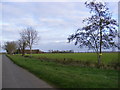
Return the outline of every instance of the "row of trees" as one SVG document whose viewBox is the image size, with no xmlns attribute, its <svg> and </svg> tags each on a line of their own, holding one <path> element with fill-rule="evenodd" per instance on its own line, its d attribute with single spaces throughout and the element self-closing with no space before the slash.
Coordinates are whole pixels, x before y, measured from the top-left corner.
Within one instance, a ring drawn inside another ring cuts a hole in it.
<svg viewBox="0 0 120 90">
<path fill-rule="evenodd" d="M 30 50 L 31 55 L 32 53 L 32 46 L 37 43 L 38 39 L 39 40 L 38 36 L 38 32 L 32 27 L 28 27 L 24 29 L 20 32 L 20 39 L 17 41 L 5 42 L 4 46 L 3 47 L 7 52 L 8 54 L 12 54 L 16 52 L 18 49 L 22 54 L 23 57 L 25 54 L 25 49 L 28 47 Z"/>
</svg>

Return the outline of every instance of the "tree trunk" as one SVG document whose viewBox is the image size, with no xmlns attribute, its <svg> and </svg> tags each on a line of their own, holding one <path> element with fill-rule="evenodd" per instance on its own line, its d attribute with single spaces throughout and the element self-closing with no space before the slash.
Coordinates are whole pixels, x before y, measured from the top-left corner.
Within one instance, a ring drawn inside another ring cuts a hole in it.
<svg viewBox="0 0 120 90">
<path fill-rule="evenodd" d="M 99 55 L 98 58 L 98 66 L 100 66 L 101 62 L 101 55 Z"/>
<path fill-rule="evenodd" d="M 23 47 L 22 52 L 22 56 L 26 55 L 25 54 L 25 51 Z"/>
<path fill-rule="evenodd" d="M 98 63 L 97 61 L 98 65 L 98 68 L 100 68 L 101 60 L 101 55 L 102 54 L 98 53 L 97 54 Z"/>
<path fill-rule="evenodd" d="M 23 57 L 25 54 L 25 43 L 23 43 L 22 55 Z"/>
<path fill-rule="evenodd" d="M 32 47 L 30 45 L 30 55 L 32 58 Z"/>
<path fill-rule="evenodd" d="M 100 19 L 100 49 L 98 61 L 98 67 L 100 67 L 101 61 L 102 49 L 102 26 L 101 22 L 102 24 L 102 19 Z"/>
</svg>

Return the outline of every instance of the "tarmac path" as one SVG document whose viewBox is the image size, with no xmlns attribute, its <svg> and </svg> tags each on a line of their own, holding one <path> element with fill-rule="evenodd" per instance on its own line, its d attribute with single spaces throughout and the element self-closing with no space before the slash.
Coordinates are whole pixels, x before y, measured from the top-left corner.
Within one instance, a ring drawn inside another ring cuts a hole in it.
<svg viewBox="0 0 120 90">
<path fill-rule="evenodd" d="M 2 88 L 53 88 L 53 87 L 47 84 L 47 83 L 40 79 L 35 76 L 26 70 L 25 70 L 22 68 L 13 63 L 6 55 L 2 55 Z"/>
</svg>

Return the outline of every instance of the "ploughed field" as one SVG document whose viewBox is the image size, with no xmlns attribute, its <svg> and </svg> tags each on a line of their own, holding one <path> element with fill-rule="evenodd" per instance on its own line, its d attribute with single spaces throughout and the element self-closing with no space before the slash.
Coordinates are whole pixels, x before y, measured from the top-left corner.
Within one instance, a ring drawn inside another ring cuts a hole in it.
<svg viewBox="0 0 120 90">
<path fill-rule="evenodd" d="M 31 55 L 34 57 L 30 57 L 26 56 L 24 57 L 20 55 L 8 55 L 9 59 L 10 57 L 12 61 L 18 65 L 26 69 L 37 76 L 37 77 L 42 79 L 49 83 L 50 84 L 56 87 L 65 88 L 117 88 L 118 86 L 118 70 L 106 69 L 100 69 L 93 67 L 86 67 L 76 66 L 68 64 L 67 65 L 65 64 L 60 63 L 51 61 L 53 59 L 59 59 L 61 60 L 65 58 L 73 58 L 70 60 L 87 60 L 95 62 L 97 61 L 94 53 L 67 53 L 69 54 L 64 53 L 60 54 L 55 54 L 55 53 L 53 54 L 35 54 Z M 104 53 L 103 56 L 102 60 L 107 60 L 103 62 L 105 63 L 108 63 L 112 61 L 117 61 L 117 53 Z M 48 58 L 51 60 L 45 60 L 45 58 L 48 59 Z M 44 58 L 41 58 L 42 57 Z"/>
</svg>

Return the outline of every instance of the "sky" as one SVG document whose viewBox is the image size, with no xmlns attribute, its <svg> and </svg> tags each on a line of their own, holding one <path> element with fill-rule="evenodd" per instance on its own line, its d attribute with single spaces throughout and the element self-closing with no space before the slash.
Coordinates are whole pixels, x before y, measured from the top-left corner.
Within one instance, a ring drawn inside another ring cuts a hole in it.
<svg viewBox="0 0 120 90">
<path fill-rule="evenodd" d="M 67 41 L 68 36 L 72 34 L 79 28 L 83 26 L 82 20 L 90 16 L 89 9 L 85 7 L 84 2 L 76 2 L 72 2 L 72 0 L 70 0 L 70 2 L 67 1 L 69 0 L 61 0 L 64 2 L 56 2 L 53 0 L 53 2 L 49 2 L 46 0 L 46 2 L 38 2 L 38 0 L 35 0 L 34 2 L 26 0 L 16 0 L 16 2 L 11 0 L 5 0 L 0 3 L 0 12 L 2 12 L 2 14 L 0 14 L 0 40 L 3 43 L 7 41 L 17 41 L 20 37 L 19 33 L 25 28 L 31 26 L 35 28 L 38 31 L 39 35 L 39 41 L 35 46 L 34 44 L 33 49 L 39 49 L 43 51 L 54 50 L 73 50 L 77 52 L 85 51 L 85 52 L 89 50 L 85 49 L 87 48 L 81 49 L 74 45 L 74 42 L 68 43 L 68 39 Z M 109 2 L 107 3 L 109 8 L 112 13 L 114 19 L 118 20 L 118 5 L 117 0 L 115 1 L 117 2 Z"/>
</svg>

